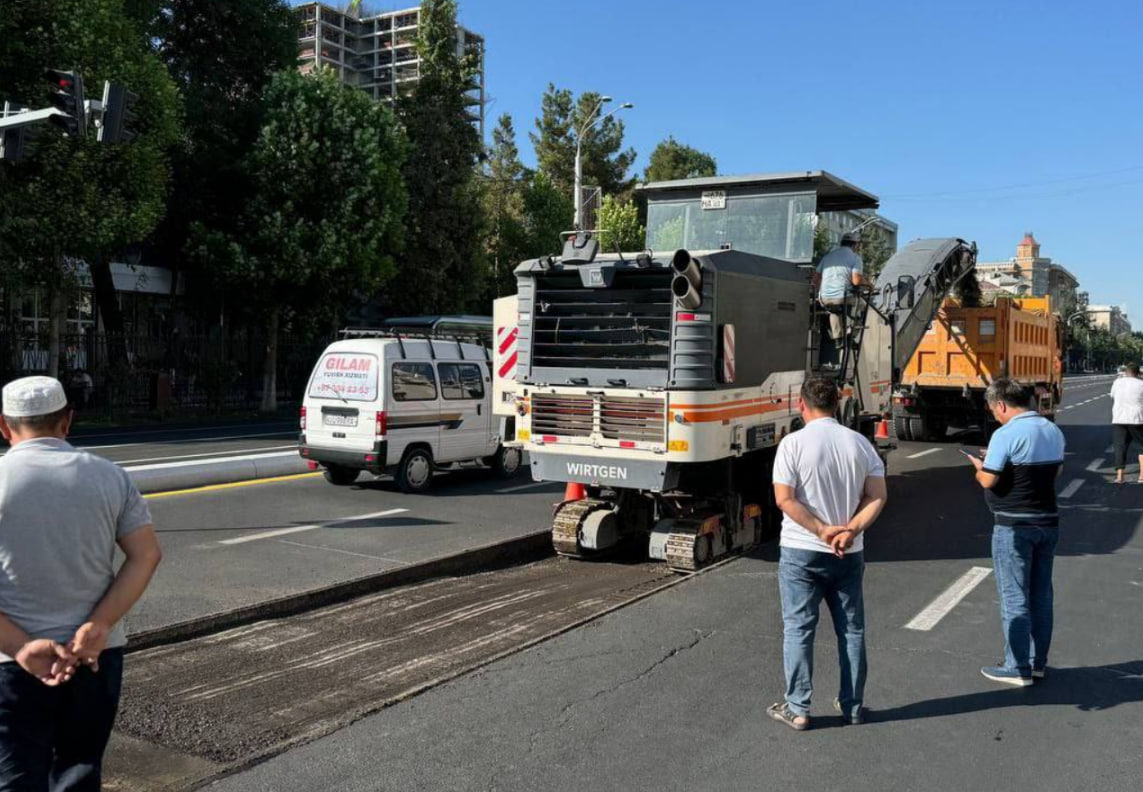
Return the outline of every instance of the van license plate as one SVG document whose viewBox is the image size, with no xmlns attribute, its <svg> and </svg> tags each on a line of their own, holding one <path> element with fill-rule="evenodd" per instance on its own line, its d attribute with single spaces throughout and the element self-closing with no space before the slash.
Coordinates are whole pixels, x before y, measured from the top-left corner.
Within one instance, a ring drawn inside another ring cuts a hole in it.
<svg viewBox="0 0 1143 792">
<path fill-rule="evenodd" d="M 353 427 L 357 427 L 357 415 L 323 414 L 323 425 L 332 426 Z"/>
</svg>

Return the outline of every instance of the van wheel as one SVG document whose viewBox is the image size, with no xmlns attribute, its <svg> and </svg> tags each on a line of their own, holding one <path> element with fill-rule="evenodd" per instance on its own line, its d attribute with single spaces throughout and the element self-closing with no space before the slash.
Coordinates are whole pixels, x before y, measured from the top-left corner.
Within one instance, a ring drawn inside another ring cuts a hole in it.
<svg viewBox="0 0 1143 792">
<path fill-rule="evenodd" d="M 507 479 L 513 478 L 519 473 L 522 462 L 522 451 L 518 448 L 501 446 L 494 455 L 487 457 L 484 461 L 492 470 L 497 477 Z"/>
<path fill-rule="evenodd" d="M 357 481 L 360 471 L 352 468 L 345 467 L 338 465 L 329 465 L 324 469 L 323 474 L 326 480 L 330 483 L 337 486 L 349 486 Z"/>
<path fill-rule="evenodd" d="M 433 463 L 431 454 L 428 450 L 421 448 L 414 448 L 407 451 L 395 471 L 395 479 L 398 486 L 403 492 L 412 494 L 425 492 L 430 488 L 433 474 Z"/>
</svg>

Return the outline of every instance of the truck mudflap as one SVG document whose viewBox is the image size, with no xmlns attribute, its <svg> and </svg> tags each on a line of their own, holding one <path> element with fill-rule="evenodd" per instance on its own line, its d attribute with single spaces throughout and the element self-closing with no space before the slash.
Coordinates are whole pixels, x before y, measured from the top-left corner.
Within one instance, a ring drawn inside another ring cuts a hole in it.
<svg viewBox="0 0 1143 792">
<path fill-rule="evenodd" d="M 614 459 L 559 453 L 533 451 L 531 455 L 531 467 L 534 480 L 579 483 L 590 486 L 654 491 L 659 492 L 676 486 L 678 478 L 677 466 L 664 460 Z"/>
</svg>

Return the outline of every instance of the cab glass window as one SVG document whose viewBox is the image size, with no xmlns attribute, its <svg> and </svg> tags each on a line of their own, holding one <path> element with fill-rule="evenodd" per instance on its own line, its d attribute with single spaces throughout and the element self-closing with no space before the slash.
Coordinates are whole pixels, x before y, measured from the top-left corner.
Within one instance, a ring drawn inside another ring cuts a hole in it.
<svg viewBox="0 0 1143 792">
<path fill-rule="evenodd" d="M 391 385 L 393 397 L 398 402 L 435 400 L 437 391 L 433 366 L 428 363 L 413 363 L 404 362 L 393 364 L 392 369 Z"/>
<path fill-rule="evenodd" d="M 452 400 L 469 399 L 482 399 L 485 393 L 482 372 L 478 365 L 470 364 L 440 363 L 438 367 L 441 381 L 441 390 L 443 398 Z"/>
</svg>

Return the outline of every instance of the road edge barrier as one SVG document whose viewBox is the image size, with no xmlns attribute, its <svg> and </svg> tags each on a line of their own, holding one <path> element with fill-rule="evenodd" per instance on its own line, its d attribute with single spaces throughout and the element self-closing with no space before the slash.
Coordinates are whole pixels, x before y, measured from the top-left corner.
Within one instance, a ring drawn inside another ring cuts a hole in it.
<svg viewBox="0 0 1143 792">
<path fill-rule="evenodd" d="M 142 494 L 149 494 L 223 484 L 230 484 L 309 472 L 308 462 L 299 456 L 297 450 L 266 453 L 257 453 L 217 458 L 137 465 L 124 462 L 123 467 Z"/>
<path fill-rule="evenodd" d="M 435 558 L 263 602 L 134 633 L 129 633 L 125 652 L 132 653 L 203 637 L 269 619 L 289 617 L 386 589 L 423 582 L 434 578 L 465 575 L 493 570 L 541 559 L 553 555 L 550 530 L 546 530 L 473 548 L 454 554 Z"/>
</svg>

